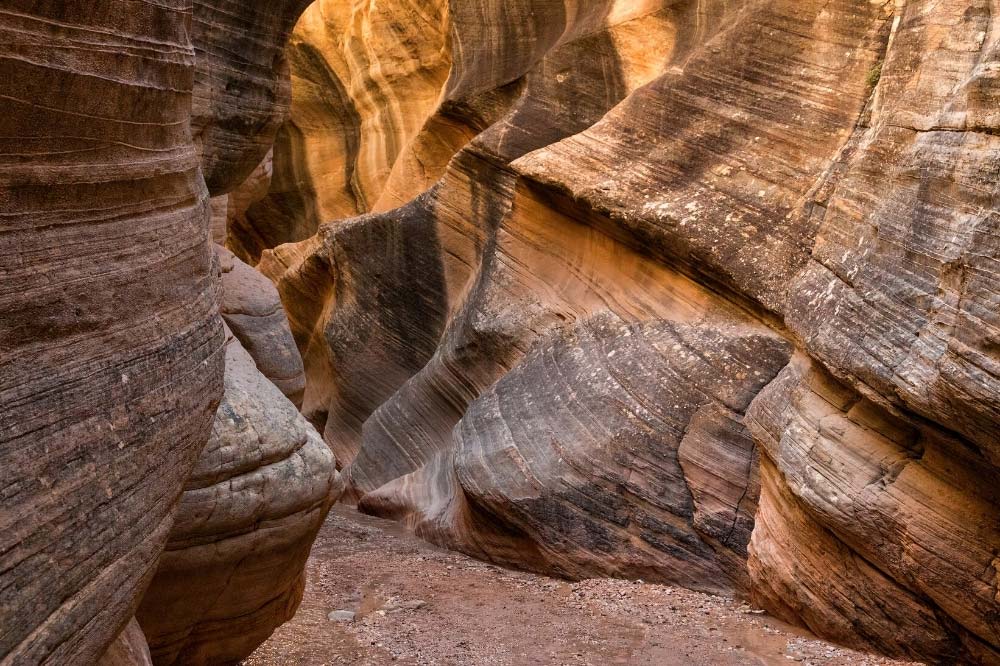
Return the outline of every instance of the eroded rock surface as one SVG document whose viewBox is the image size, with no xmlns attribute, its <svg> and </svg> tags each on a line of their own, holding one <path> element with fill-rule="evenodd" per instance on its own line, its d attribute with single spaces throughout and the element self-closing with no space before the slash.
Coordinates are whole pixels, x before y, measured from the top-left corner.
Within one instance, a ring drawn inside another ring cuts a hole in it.
<svg viewBox="0 0 1000 666">
<path fill-rule="evenodd" d="M 97 666 L 153 666 L 153 664 L 146 639 L 137 621 L 133 617 L 100 659 Z"/>
<path fill-rule="evenodd" d="M 215 250 L 220 264 L 222 289 L 221 310 L 222 317 L 234 335 L 253 358 L 258 370 L 281 390 L 283 394 L 297 406 L 301 406 L 305 383 L 302 360 L 293 338 L 277 291 L 270 281 L 251 267 L 245 264 L 223 247 L 216 245 Z"/>
<path fill-rule="evenodd" d="M 308 8 L 294 30 L 287 52 L 291 66 L 293 119 L 277 134 L 277 155 L 269 192 L 249 207 L 243 217 L 235 220 L 234 249 L 243 259 L 256 263 L 262 250 L 285 242 L 302 240 L 314 234 L 320 222 L 395 207 L 392 203 L 409 199 L 423 191 L 438 178 L 457 147 L 450 145 L 471 138 L 471 134 L 449 129 L 447 122 L 430 119 L 438 105 L 451 66 L 449 4 L 443 0 L 377 3 L 336 0 L 318 0 Z M 385 191 L 401 191 L 389 204 L 381 205 Z"/>
<path fill-rule="evenodd" d="M 414 474 L 363 496 L 362 509 L 409 519 L 421 535 L 491 560 L 574 578 L 612 576 L 672 582 L 691 588 L 723 593 L 746 588 L 745 559 L 758 494 L 754 445 L 740 418 L 755 394 L 786 364 L 791 345 L 764 329 L 759 331 L 672 324 L 659 320 L 629 326 L 614 317 L 600 316 L 568 331 L 559 331 L 543 341 L 520 364 L 471 405 L 453 432 L 453 449 Z"/>
<path fill-rule="evenodd" d="M 144 4 L 114 0 L 73 3 L 12 1 L 0 6 L 0 109 L 0 599 L 0 661 L 6 664 L 94 664 L 129 621 L 171 529 L 176 501 L 207 438 L 222 389 L 223 331 L 217 310 L 211 251 L 207 243 L 207 196 L 189 126 L 195 55 L 189 35 L 190 3 L 172 0 Z"/>
<path fill-rule="evenodd" d="M 277 131 L 286 118 L 290 99 L 290 82 L 284 47 L 296 22 L 311 0 L 193 0 L 192 39 L 197 51 L 196 75 L 191 113 L 191 127 L 201 155 L 205 180 L 213 196 L 224 195 L 245 181 L 271 148 Z"/>
<path fill-rule="evenodd" d="M 4 112 L 0 122 L 0 653 L 10 663 L 90 663 L 144 659 L 132 615 L 152 579 L 138 615 L 158 663 L 235 663 L 295 610 L 310 542 L 341 485 L 328 445 L 344 466 L 344 482 L 363 509 L 405 521 L 427 539 L 491 560 L 575 578 L 604 574 L 672 582 L 703 590 L 744 593 L 779 617 L 853 646 L 942 663 L 1000 664 L 1000 311 L 997 195 L 1000 152 L 997 7 L 989 0 L 591 0 L 317 1 L 292 31 L 308 1 L 14 2 L 0 10 Z M 222 407 L 223 340 L 212 261 L 222 266 L 223 315 L 231 327 Z M 243 260 L 208 244 L 209 232 Z"/>
<path fill-rule="evenodd" d="M 217 413 L 209 441 L 184 489 L 173 531 L 137 614 L 157 664 L 233 664 L 252 652 L 278 626 L 293 615 L 301 598 L 305 561 L 316 532 L 342 488 L 332 453 L 319 435 L 256 366 L 253 359 L 234 336 L 229 338 L 226 348 L 225 395 Z"/>
<path fill-rule="evenodd" d="M 362 217 L 296 212 L 294 224 L 265 211 L 235 238 L 253 238 L 262 271 L 276 282 L 306 367 L 305 413 L 337 451 L 350 486 L 365 510 L 405 520 L 426 538 L 492 560 L 574 577 L 608 574 L 677 581 L 698 589 L 745 589 L 771 612 L 842 642 L 910 658 L 990 664 L 1000 662 L 997 464 L 1000 387 L 997 217 L 996 15 L 988 2 L 754 0 L 685 3 L 519 2 L 450 3 L 450 75 L 411 148 L 447 124 L 453 157 L 433 184 L 410 175 L 410 190 L 386 180 L 378 204 L 352 202 Z M 639 341 L 661 331 L 697 330 L 703 344 L 651 353 Z M 280 143 L 274 163 L 294 164 L 304 179 L 314 168 Z M 744 396 L 732 404 L 719 400 L 705 382 L 727 382 Z M 315 179 L 312 200 L 348 192 L 340 175 L 326 190 Z M 693 349 L 725 359 L 696 369 L 684 362 Z M 371 81 L 347 92 L 356 108 L 380 86 Z M 344 121 L 318 142 L 357 141 Z M 768 341 L 742 362 L 728 344 Z M 296 49 L 327 49 L 319 36 L 305 34 Z M 403 152 L 392 169 L 411 174 Z"/>
<path fill-rule="evenodd" d="M 0 482 L 0 660 L 5 664 L 149 663 L 149 655 L 133 614 L 155 571 L 170 570 L 159 559 L 165 544 L 198 532 L 200 518 L 178 502 L 186 483 L 203 484 L 213 473 L 225 478 L 231 450 L 202 453 L 223 389 L 223 333 L 209 229 L 224 241 L 229 199 L 220 196 L 242 182 L 267 151 L 287 109 L 288 76 L 283 57 L 284 42 L 306 2 L 101 2 L 11 2 L 0 9 L 2 112 L 0 116 Z M 244 625 L 280 622 L 295 605 L 294 579 L 335 484 L 329 451 L 301 422 L 288 441 L 308 440 L 310 456 L 297 454 L 300 476 L 278 466 L 291 481 L 287 496 L 274 490 L 255 499 L 217 487 L 216 505 L 230 507 L 229 520 L 250 532 L 261 518 L 286 519 L 300 510 L 295 526 L 244 538 L 246 548 L 270 547 L 280 573 L 266 582 L 286 589 L 265 599 L 282 610 L 256 609 L 267 621 L 245 616 Z M 261 364 L 291 396 L 301 393 L 301 365 L 287 329 L 273 333 L 282 320 L 274 290 L 257 296 L 237 270 L 228 314 L 261 358 Z M 208 604 L 217 621 L 240 604 L 227 595 L 228 577 L 264 563 L 243 553 L 244 566 L 228 570 L 208 556 L 186 582 L 220 590 L 219 600 Z M 247 635 L 214 627 L 226 637 L 204 654 L 223 655 Z M 280 411 L 297 412 L 264 378 Z M 188 625 L 202 630 L 196 608 Z M 316 488 L 303 488 L 295 479 L 308 479 Z M 251 452 L 238 459 L 251 465 Z"/>
</svg>

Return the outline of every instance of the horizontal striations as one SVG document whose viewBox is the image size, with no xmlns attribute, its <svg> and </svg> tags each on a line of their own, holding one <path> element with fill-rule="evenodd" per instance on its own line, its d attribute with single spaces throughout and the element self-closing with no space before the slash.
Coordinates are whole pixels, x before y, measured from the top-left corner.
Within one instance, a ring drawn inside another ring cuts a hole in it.
<svg viewBox="0 0 1000 666">
<path fill-rule="evenodd" d="M 982 574 L 994 567 L 1000 532 L 996 517 L 998 481 L 996 468 L 936 428 L 915 426 L 886 411 L 841 384 L 810 362 L 800 361 L 788 368 L 754 400 L 746 422 L 768 458 L 764 495 L 751 545 L 750 572 L 755 596 L 766 606 L 837 640 L 916 658 L 989 664 L 997 658 L 998 621 L 994 582 Z M 831 571 L 842 571 L 840 589 L 830 589 Z"/>
<path fill-rule="evenodd" d="M 200 149 L 205 179 L 212 196 L 225 195 L 245 180 L 270 149 L 278 129 L 287 115 L 290 93 L 284 47 L 299 17 L 309 4 L 309 0 L 282 0 L 274 2 L 245 2 L 241 0 L 195 0 L 193 14 L 192 39 L 197 49 L 197 64 L 191 113 L 191 126 Z"/>
<path fill-rule="evenodd" d="M 996 277 L 1000 274 L 996 171 L 1000 161 L 1000 140 L 979 112 L 994 76 L 984 64 L 997 59 L 996 44 L 984 38 L 991 23 L 988 12 L 958 2 L 935 6 L 933 21 L 917 3 L 904 12 L 882 72 L 871 128 L 863 148 L 856 152 L 832 190 L 809 265 L 797 276 L 789 302 L 789 320 L 818 359 L 839 374 L 966 437 L 980 447 L 995 466 L 1000 460 L 1000 442 L 995 425 L 1000 417 L 1000 362 L 996 355 L 1000 336 L 1000 297 Z M 938 44 L 939 48 L 924 51 L 923 44 Z"/>
<path fill-rule="evenodd" d="M 225 396 L 215 417 L 212 434 L 185 487 L 167 546 L 137 613 L 156 664 L 193 663 L 235 663 L 250 654 L 276 627 L 292 617 L 301 598 L 305 563 L 311 544 L 329 509 L 343 489 L 332 454 L 319 435 L 272 383 L 259 372 L 253 359 L 235 338 L 230 337 L 226 349 Z"/>
<path fill-rule="evenodd" d="M 737 414 L 725 405 L 735 400 L 743 405 L 786 364 L 790 347 L 779 338 L 737 330 L 730 332 L 659 321 L 628 325 L 613 316 L 599 315 L 570 330 L 557 331 L 543 341 L 518 365 L 470 406 L 455 429 L 454 482 L 449 500 L 417 505 L 417 530 L 429 538 L 486 558 L 573 578 L 613 575 L 664 581 L 721 593 L 743 585 L 741 550 L 745 549 L 749 530 L 731 542 L 703 516 L 710 487 L 703 477 L 688 472 L 690 458 L 678 456 L 682 443 L 698 439 L 703 450 L 721 449 L 741 439 L 733 449 L 735 475 L 726 480 L 737 488 L 726 505 L 711 512 L 725 517 L 727 533 L 749 488 L 753 448 Z M 364 496 L 361 507 L 400 511 L 413 496 L 404 479 Z M 704 408 L 718 409 L 732 420 L 732 435 L 698 416 Z M 423 473 L 447 473 L 432 463 Z M 441 513 L 427 513 L 427 507 L 446 507 Z"/>
<path fill-rule="evenodd" d="M 718 34 L 689 49 L 676 68 L 633 95 L 590 130 L 523 158 L 514 165 L 525 176 L 569 193 L 610 217 L 616 229 L 635 235 L 640 242 L 673 261 L 683 262 L 773 309 L 779 308 L 790 273 L 806 260 L 812 224 L 801 201 L 851 133 L 868 95 L 864 78 L 878 58 L 888 36 L 892 16 L 877 5 L 859 0 L 839 2 L 762 2 L 734 16 L 724 15 Z"/>
<path fill-rule="evenodd" d="M 127 624 L 170 530 L 174 504 L 204 442 L 222 389 L 222 333 L 205 234 L 205 193 L 188 127 L 195 52 L 189 41 L 190 4 L 186 2 L 143 3 L 110 1 L 86 3 L 8 2 L 0 13 L 3 112 L 0 122 L 0 502 L 0 654 L 15 663 L 93 663 Z"/>
</svg>

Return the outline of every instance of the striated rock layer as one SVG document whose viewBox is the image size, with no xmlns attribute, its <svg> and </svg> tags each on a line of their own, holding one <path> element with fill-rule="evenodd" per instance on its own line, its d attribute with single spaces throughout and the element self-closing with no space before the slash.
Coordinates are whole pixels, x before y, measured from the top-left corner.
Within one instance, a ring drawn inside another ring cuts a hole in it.
<svg viewBox="0 0 1000 666">
<path fill-rule="evenodd" d="M 170 647 L 214 661 L 242 657 L 290 614 L 297 602 L 303 561 L 313 534 L 338 489 L 331 453 L 278 390 L 263 378 L 248 357 L 231 352 L 229 374 L 263 388 L 253 409 L 268 415 L 271 440 L 250 442 L 244 451 L 231 438 L 203 452 L 223 389 L 223 331 L 208 231 L 211 217 L 218 237 L 224 239 L 229 200 L 218 197 L 241 183 L 266 154 L 287 109 L 288 83 L 283 44 L 306 2 L 246 2 L 171 0 L 151 4 L 103 0 L 86 3 L 13 1 L 0 8 L 2 111 L 0 118 L 0 493 L 0 659 L 4 664 L 150 663 L 146 640 L 133 615 L 149 582 L 146 605 L 159 603 L 160 581 L 172 568 L 190 566 L 172 601 L 186 591 L 206 604 L 159 606 L 156 621 L 183 625 L 186 637 Z M 302 365 L 270 283 L 229 256 L 226 264 L 227 316 L 272 380 L 295 400 L 302 396 Z M 213 556 L 175 552 L 199 539 L 212 544 Z M 209 523 L 191 505 L 192 492 L 216 511 Z M 164 651 L 160 633 L 149 635 L 159 662 Z M 160 626 L 144 619 L 147 632 Z M 248 586 L 234 593 L 232 582 Z"/>
<path fill-rule="evenodd" d="M 75 3 L 11 1 L 0 7 L 0 77 L 3 81 L 0 122 L 0 579 L 0 659 L 6 664 L 93 664 L 127 625 L 170 532 L 177 498 L 208 436 L 222 388 L 223 338 L 207 240 L 207 196 L 189 126 L 195 55 L 189 38 L 190 2 L 175 0 L 141 4 L 114 0 Z"/>
<path fill-rule="evenodd" d="M 98 662 L 98 666 L 149 666 L 153 664 L 146 639 L 137 621 L 133 617 Z"/>
<path fill-rule="evenodd" d="M 261 372 L 237 339 L 230 336 L 226 348 L 225 396 L 217 413 L 210 439 L 185 487 L 173 532 L 137 614 L 157 664 L 234 664 L 250 654 L 277 627 L 293 615 L 302 596 L 305 563 L 311 544 L 330 507 L 343 490 L 332 454 L 319 435 Z"/>
<path fill-rule="evenodd" d="M 439 52 L 438 16 L 449 23 L 447 81 L 414 73 L 399 85 L 437 93 L 434 105 L 415 104 L 409 121 L 330 114 L 312 88 L 284 130 L 295 140 L 277 145 L 270 193 L 230 228 L 230 246 L 276 282 L 305 365 L 304 413 L 337 452 L 352 492 L 364 510 L 404 520 L 430 540 L 492 560 L 565 576 L 640 576 L 714 591 L 742 591 L 782 618 L 854 646 L 943 663 L 1000 663 L 1000 512 L 997 495 L 1000 406 L 997 179 L 1000 133 L 996 112 L 997 14 L 991 2 L 825 0 L 513 2 L 379 3 L 379 16 L 433 9 L 434 19 L 408 35 L 406 54 Z M 371 48 L 345 68 L 314 17 L 303 26 L 292 51 L 318 58 L 292 67 L 306 79 L 330 73 L 342 108 L 365 109 L 388 88 L 379 75 L 404 29 L 381 24 L 361 4 L 335 12 L 323 2 L 313 8 L 329 27 L 353 18 L 368 31 Z M 364 145 L 404 136 L 374 162 Z"/>
<path fill-rule="evenodd" d="M 311 4 L 295 27 L 287 51 L 292 73 L 292 120 L 278 131 L 273 175 L 269 189 L 245 208 L 246 213 L 230 221 L 235 230 L 231 246 L 243 259 L 256 263 L 263 249 L 311 236 L 323 221 L 396 206 L 379 204 L 391 192 L 401 188 L 404 202 L 434 183 L 457 148 L 449 144 L 471 138 L 433 117 L 451 66 L 448 2 L 441 0 L 375 3 L 358 0 L 319 0 Z"/>
<path fill-rule="evenodd" d="M 190 123 L 201 157 L 205 180 L 213 197 L 226 194 L 246 180 L 270 149 L 279 128 L 287 115 L 290 96 L 288 65 L 284 55 L 285 44 L 300 14 L 310 4 L 310 0 L 193 0 L 192 40 L 197 50 L 196 73 Z"/>
</svg>

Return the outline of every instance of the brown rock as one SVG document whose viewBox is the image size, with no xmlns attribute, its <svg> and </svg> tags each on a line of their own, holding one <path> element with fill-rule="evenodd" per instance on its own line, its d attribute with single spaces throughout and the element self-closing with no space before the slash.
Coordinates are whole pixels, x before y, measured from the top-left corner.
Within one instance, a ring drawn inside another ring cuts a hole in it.
<svg viewBox="0 0 1000 666">
<path fill-rule="evenodd" d="M 991 663 L 997 659 L 998 616 L 995 582 L 982 574 L 994 568 L 1000 533 L 997 513 L 999 472 L 960 441 L 931 426 L 917 427 L 877 406 L 805 362 L 787 368 L 753 403 L 746 421 L 768 458 L 767 483 L 751 545 L 750 569 L 755 598 L 767 609 L 837 640 L 854 645 L 943 662 Z"/>
<path fill-rule="evenodd" d="M 304 564 L 317 530 L 342 489 L 334 459 L 327 446 L 287 399 L 257 370 L 252 359 L 234 337 L 226 346 L 226 393 L 215 419 L 212 435 L 184 491 L 169 542 L 137 614 L 157 664 L 212 664 L 235 663 L 252 652 L 275 628 L 294 614 L 302 595 Z"/>
<path fill-rule="evenodd" d="M 205 179 L 213 196 L 226 194 L 245 180 L 264 157 L 273 143 L 277 130 L 287 115 L 290 93 L 288 66 L 284 54 L 285 44 L 299 16 L 309 4 L 309 0 L 274 0 L 251 2 L 240 0 L 194 0 L 193 5 L 192 40 L 197 50 L 197 65 L 191 121 L 195 139 L 200 149 Z"/>
<path fill-rule="evenodd" d="M 520 364 L 471 405 L 455 429 L 449 465 L 435 461 L 416 473 L 363 496 L 360 508 L 409 520 L 424 537 L 488 559 L 572 578 L 614 576 L 675 583 L 702 590 L 727 593 L 746 586 L 744 563 L 758 488 L 752 442 L 739 417 L 757 391 L 785 365 L 790 346 L 768 332 L 678 325 L 659 320 L 630 326 L 613 317 L 601 316 L 544 339 Z M 734 473 L 723 478 L 736 492 L 713 495 L 713 480 L 691 461 L 689 450 L 696 447 L 699 453 L 731 459 Z"/>
<path fill-rule="evenodd" d="M 744 583 L 742 543 L 753 529 L 749 577 L 754 595 L 776 614 L 838 640 L 900 656 L 978 663 L 997 662 L 997 424 L 1000 419 L 996 221 L 995 16 L 984 3 L 770 1 L 734 3 L 554 3 L 451 3 L 451 73 L 435 115 L 480 133 L 460 150 L 434 186 L 399 209 L 320 226 L 313 237 L 263 253 L 261 268 L 276 281 L 307 368 L 305 410 L 348 464 L 345 475 L 366 509 L 408 521 L 427 537 L 498 561 L 575 576 L 587 571 L 628 575 L 629 542 L 609 536 L 600 501 L 560 519 L 568 491 L 600 484 L 636 461 L 596 458 L 600 437 L 575 437 L 562 460 L 546 448 L 561 424 L 555 401 L 594 392 L 623 401 L 632 396 L 598 390 L 607 375 L 596 364 L 573 380 L 533 367 L 554 332 L 608 310 L 625 323 L 665 321 L 717 330 L 738 320 L 766 326 L 796 347 L 795 364 L 763 390 L 751 410 L 752 444 L 736 417 L 706 406 L 687 416 L 688 433 L 670 444 L 688 502 L 683 529 L 716 546 L 713 563 Z M 757 451 L 767 474 L 756 525 L 752 521 Z M 685 585 L 705 585 L 704 559 L 691 554 Z M 469 463 L 468 451 L 493 451 L 492 465 Z M 619 433 L 615 414 L 587 416 Z M 538 407 L 500 414 L 530 395 Z M 381 202 L 405 202 L 405 187 Z"/>
<path fill-rule="evenodd" d="M 288 326 L 288 322 L 276 289 L 268 279 L 251 267 L 245 264 L 223 247 L 216 245 L 215 250 L 221 266 L 222 295 L 221 312 L 223 318 L 235 336 L 253 359 L 259 371 L 273 383 L 297 406 L 301 406 L 305 383 L 302 360 Z"/>
<path fill-rule="evenodd" d="M 152 666 L 152 661 L 146 640 L 141 628 L 133 617 L 98 662 L 98 666 Z"/>
<path fill-rule="evenodd" d="M 730 0 L 316 2 L 296 28 L 288 52 L 294 86 L 289 120 L 284 44 L 306 2 L 197 1 L 189 40 L 190 3 L 130 7 L 104 0 L 87 9 L 21 2 L 0 12 L 8 112 L 0 120 L 0 203 L 0 263 L 0 572 L 0 655 L 15 662 L 90 663 L 136 638 L 126 626 L 170 530 L 172 509 L 203 443 L 219 391 L 221 335 L 206 243 L 207 198 L 188 126 L 194 128 L 214 205 L 213 234 L 268 278 L 221 249 L 225 317 L 239 340 L 228 347 L 227 400 L 185 494 L 168 549 L 140 613 L 159 661 L 237 661 L 296 608 L 308 546 L 340 483 L 315 425 L 343 463 L 349 488 L 366 510 L 404 520 L 427 539 L 495 561 L 565 576 L 639 576 L 724 593 L 745 591 L 774 614 L 845 644 L 940 663 L 1000 664 L 1000 315 L 998 221 L 997 11 L 987 0 Z M 265 376 L 303 407 L 302 417 Z"/>
<path fill-rule="evenodd" d="M 141 4 L 112 0 L 76 3 L 12 1 L 0 8 L 0 81 L 0 415 L 0 661 L 22 664 L 95 664 L 131 617 L 170 531 L 177 499 L 209 434 L 211 419 L 222 393 L 223 338 L 207 236 L 207 198 L 189 128 L 194 52 L 189 37 L 190 3 L 172 0 Z"/>
</svg>

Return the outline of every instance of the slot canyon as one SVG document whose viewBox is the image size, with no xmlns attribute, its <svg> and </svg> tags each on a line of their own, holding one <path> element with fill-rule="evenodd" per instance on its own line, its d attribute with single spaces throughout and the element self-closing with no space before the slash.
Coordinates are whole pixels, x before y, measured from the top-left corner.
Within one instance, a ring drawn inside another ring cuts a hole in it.
<svg viewBox="0 0 1000 666">
<path fill-rule="evenodd" d="M 0 666 L 563 665 L 1000 665 L 1000 0 L 0 0 Z"/>
</svg>

